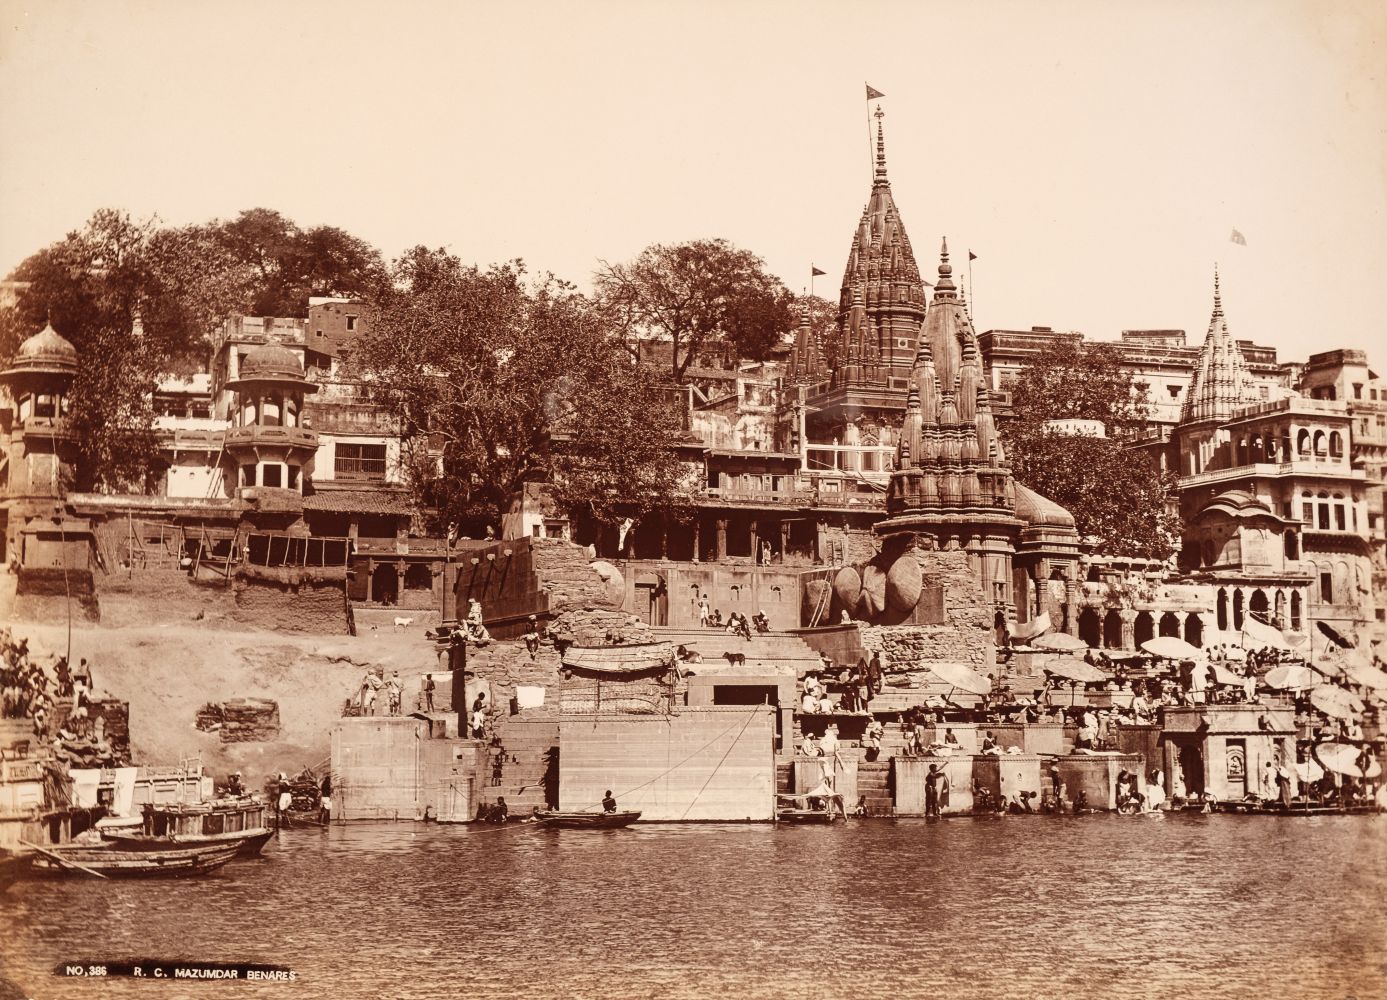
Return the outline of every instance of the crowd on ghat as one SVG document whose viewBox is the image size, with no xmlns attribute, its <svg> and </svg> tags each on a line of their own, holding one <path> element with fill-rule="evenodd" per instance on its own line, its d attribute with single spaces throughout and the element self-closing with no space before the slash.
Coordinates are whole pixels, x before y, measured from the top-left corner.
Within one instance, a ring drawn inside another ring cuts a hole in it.
<svg viewBox="0 0 1387 1000">
<path fill-rule="evenodd" d="M 86 658 L 74 669 L 65 656 L 51 655 L 45 664 L 29 650 L 27 638 L 15 639 L 8 629 L 0 628 L 0 716 L 9 719 L 28 720 L 33 736 L 32 743 L 49 745 L 57 757 L 77 763 L 115 763 L 115 753 L 105 738 L 105 718 L 91 711 L 94 699 L 92 673 Z"/>
</svg>

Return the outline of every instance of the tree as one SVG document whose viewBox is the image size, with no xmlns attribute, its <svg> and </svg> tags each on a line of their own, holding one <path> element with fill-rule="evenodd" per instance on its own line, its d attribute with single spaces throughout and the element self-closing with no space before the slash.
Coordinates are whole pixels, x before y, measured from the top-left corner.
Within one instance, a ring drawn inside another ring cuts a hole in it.
<svg viewBox="0 0 1387 1000">
<path fill-rule="evenodd" d="M 80 441 L 73 487 L 85 490 L 121 489 L 144 484 L 158 468 L 158 443 L 154 434 L 151 391 L 161 377 L 205 358 L 208 333 L 225 314 L 243 308 L 250 276 L 202 227 L 160 228 L 157 219 L 138 221 L 121 211 L 101 210 L 80 230 L 29 257 L 14 271 L 13 278 L 30 283 L 13 309 L 3 311 L 4 355 L 9 356 L 22 340 L 49 322 L 78 349 L 78 368 L 71 392 L 69 419 Z"/>
<path fill-rule="evenodd" d="M 761 359 L 798 323 L 792 307 L 792 296 L 778 279 L 764 272 L 764 260 L 721 239 L 695 241 L 674 245 L 656 244 L 646 248 L 631 262 L 612 264 L 603 261 L 594 279 L 596 298 L 608 321 L 627 338 L 654 337 L 669 341 L 671 372 L 676 382 L 682 381 L 688 368 L 704 352 L 717 347 L 739 357 Z"/>
<path fill-rule="evenodd" d="M 1131 440 L 1144 428 L 1147 414 L 1145 391 L 1123 367 L 1117 345 L 1102 343 L 1084 345 L 1076 340 L 1056 343 L 1040 361 L 1021 371 L 1012 388 L 1013 417 L 1000 427 L 1013 473 L 1021 482 L 1067 508 L 1074 517 L 1080 537 L 1095 539 L 1103 554 L 1166 559 L 1174 550 L 1180 537 L 1180 521 L 1174 502 L 1176 476 L 1160 468 L 1147 452 L 1131 448 Z M 1104 424 L 1104 437 L 1087 436 L 1049 422 L 1074 419 L 1095 420 Z"/>
<path fill-rule="evenodd" d="M 241 212 L 236 219 L 210 225 L 225 250 L 254 273 L 254 292 L 249 308 L 254 315 L 297 317 L 307 316 L 309 296 L 367 297 L 387 277 L 379 252 L 367 243 L 335 226 L 319 226 L 304 231 L 276 210 L 257 208 Z"/>
<path fill-rule="evenodd" d="M 466 266 L 445 251 L 414 247 L 395 264 L 392 281 L 370 301 L 368 330 L 352 360 L 378 397 L 393 406 L 407 434 L 409 475 L 420 503 L 437 511 L 441 525 L 455 522 L 474 530 L 495 523 L 525 482 L 545 481 L 561 507 L 588 510 L 601 520 L 683 505 L 682 467 L 674 446 L 681 415 L 648 370 L 632 365 L 596 310 L 569 285 L 550 275 L 528 282 L 522 261 L 487 267 Z"/>
</svg>

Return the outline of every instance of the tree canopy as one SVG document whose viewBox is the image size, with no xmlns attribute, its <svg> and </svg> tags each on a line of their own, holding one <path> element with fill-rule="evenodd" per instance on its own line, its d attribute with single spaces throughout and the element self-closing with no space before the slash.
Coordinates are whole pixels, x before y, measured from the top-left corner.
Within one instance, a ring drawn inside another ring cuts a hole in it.
<svg viewBox="0 0 1387 1000">
<path fill-rule="evenodd" d="M 1011 387 L 1014 417 L 1000 426 L 1012 470 L 1021 482 L 1067 508 L 1074 517 L 1080 537 L 1094 539 L 1103 554 L 1165 559 L 1174 551 L 1180 536 L 1180 519 L 1173 501 L 1176 476 L 1161 469 L 1148 453 L 1130 447 L 1131 438 L 1144 428 L 1147 414 L 1144 390 L 1123 367 L 1115 344 L 1060 342 L 1047 351 L 1043 361 L 1024 369 Z M 1047 422 L 1070 419 L 1099 420 L 1105 425 L 1105 438 L 1071 433 Z"/>
<path fill-rule="evenodd" d="M 0 311 L 0 354 L 8 358 L 21 341 L 49 322 L 78 349 L 78 368 L 70 396 L 69 419 L 80 441 L 73 488 L 102 490 L 141 486 L 155 471 L 158 457 L 150 392 L 162 376 L 179 369 L 204 350 L 208 331 L 224 316 L 243 307 L 248 274 L 223 250 L 205 227 L 161 228 L 155 219 L 137 221 L 124 212 L 101 210 L 84 227 L 23 261 L 12 277 L 30 283 L 14 308 Z"/>
<path fill-rule="evenodd" d="M 569 285 L 548 275 L 530 281 L 520 260 L 483 268 L 465 265 L 447 251 L 415 247 L 394 264 L 392 279 L 372 300 L 367 333 L 352 360 L 379 398 L 394 407 L 406 431 L 406 468 L 422 506 L 436 509 L 442 524 L 455 522 L 473 530 L 495 522 L 525 482 L 546 481 L 555 500 L 567 509 L 587 508 L 597 519 L 613 521 L 618 510 L 638 516 L 649 509 L 683 506 L 683 467 L 674 448 L 682 417 L 671 394 L 660 386 L 651 371 L 633 364 L 596 309 Z"/>
<path fill-rule="evenodd" d="M 687 370 L 701 354 L 715 349 L 739 357 L 761 360 L 799 321 L 792 307 L 793 297 L 779 280 L 765 271 L 763 259 L 722 239 L 651 245 L 628 263 L 603 263 L 593 279 L 597 301 L 609 322 L 627 338 L 654 337 L 669 341 L 671 373 L 675 381 L 682 381 Z"/>
<path fill-rule="evenodd" d="M 306 317 L 310 296 L 366 297 L 387 277 L 380 253 L 366 242 L 337 227 L 323 225 L 304 230 L 275 210 L 256 208 L 241 212 L 235 220 L 213 223 L 210 228 L 222 246 L 254 275 L 249 312 L 257 316 Z"/>
</svg>

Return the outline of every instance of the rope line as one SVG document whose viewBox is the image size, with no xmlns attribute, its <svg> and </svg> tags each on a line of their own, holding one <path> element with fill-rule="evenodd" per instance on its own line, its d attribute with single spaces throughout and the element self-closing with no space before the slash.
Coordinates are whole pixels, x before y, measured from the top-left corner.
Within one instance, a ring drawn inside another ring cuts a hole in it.
<svg viewBox="0 0 1387 1000">
<path fill-rule="evenodd" d="M 729 746 L 699 790 L 681 815 L 681 820 L 685 818 L 692 807 L 698 800 L 701 795 L 732 751 L 738 744 L 747 727 L 757 713 L 753 710 L 748 716 L 737 736 Z"/>
</svg>

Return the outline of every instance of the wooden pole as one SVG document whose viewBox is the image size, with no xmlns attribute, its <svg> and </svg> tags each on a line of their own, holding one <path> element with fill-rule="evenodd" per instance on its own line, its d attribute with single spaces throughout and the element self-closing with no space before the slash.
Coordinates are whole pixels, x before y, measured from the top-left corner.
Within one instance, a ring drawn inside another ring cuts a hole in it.
<svg viewBox="0 0 1387 1000">
<path fill-rule="evenodd" d="M 21 844 L 55 860 L 64 865 L 74 868 L 103 879 L 108 878 L 104 874 L 82 865 L 57 853 L 35 844 L 20 840 Z"/>
</svg>

